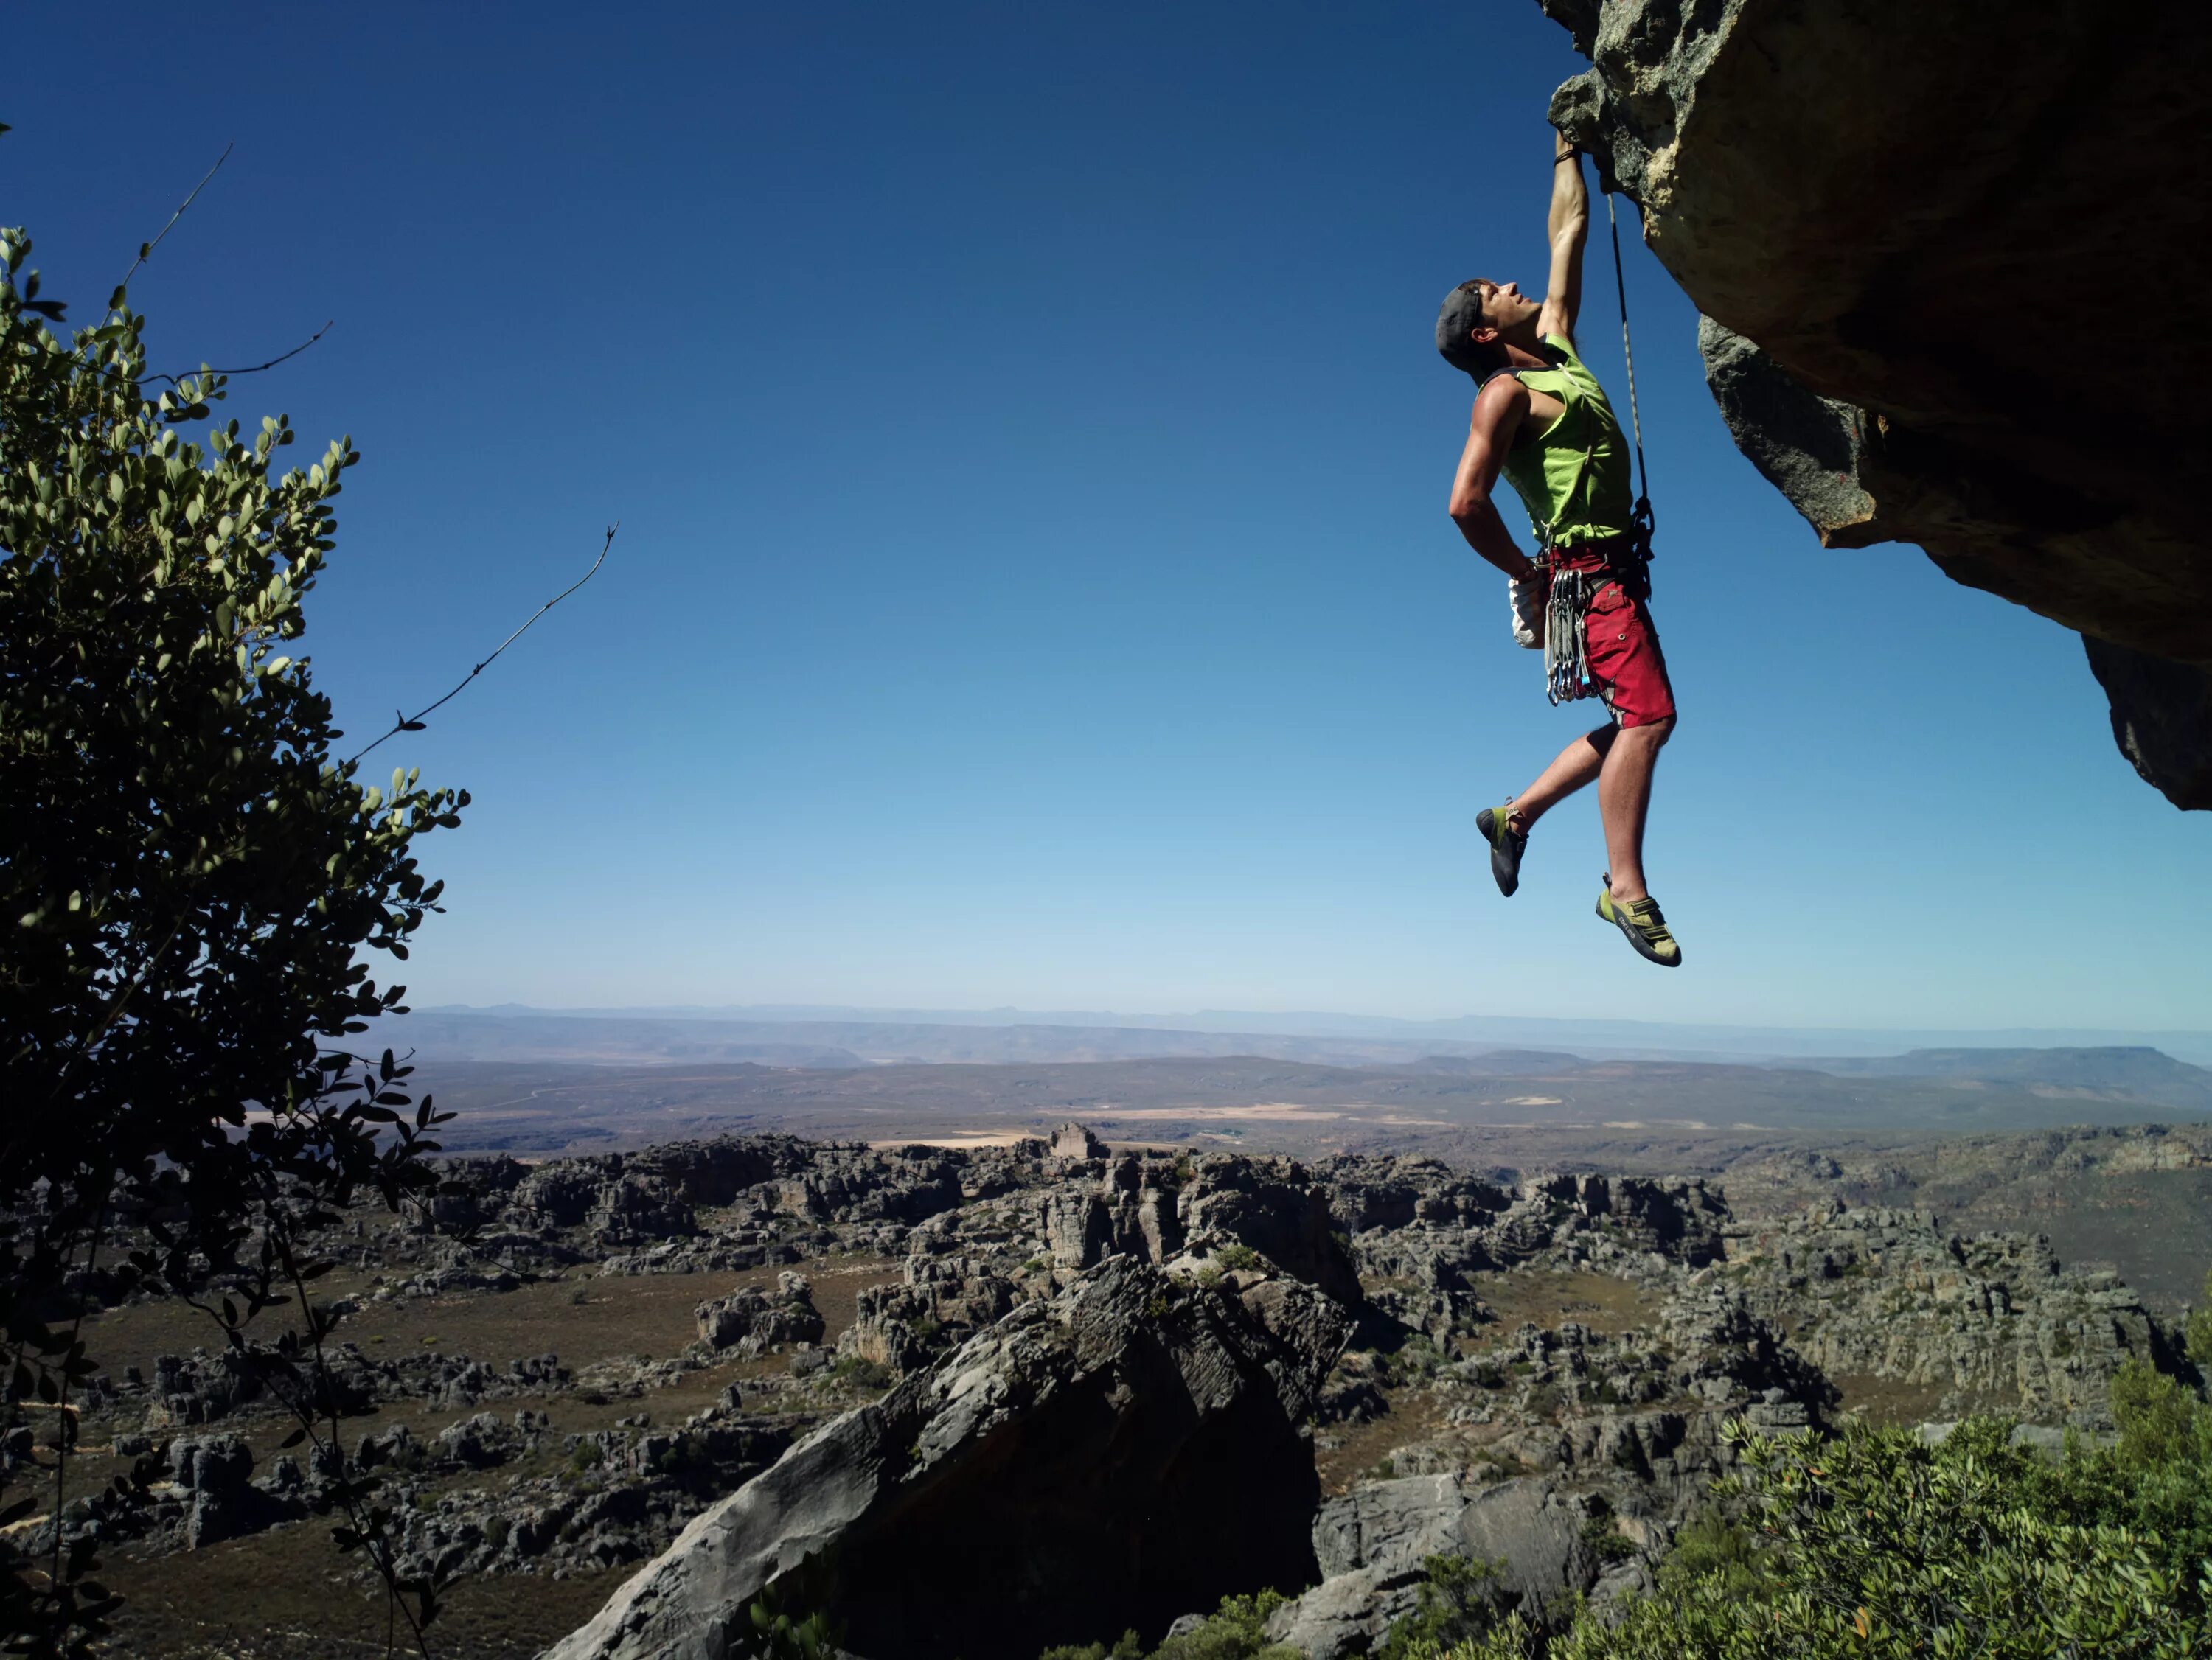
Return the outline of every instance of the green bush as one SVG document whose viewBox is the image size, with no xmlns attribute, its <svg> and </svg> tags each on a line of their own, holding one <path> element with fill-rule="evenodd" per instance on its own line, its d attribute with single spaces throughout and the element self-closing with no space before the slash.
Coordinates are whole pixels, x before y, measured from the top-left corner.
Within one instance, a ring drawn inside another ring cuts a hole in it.
<svg viewBox="0 0 2212 1660">
<path fill-rule="evenodd" d="M 1271 1614 L 1291 1600 L 1277 1591 L 1264 1590 L 1252 1596 L 1224 1597 L 1215 1614 L 1187 1635 L 1168 1639 L 1154 1652 L 1151 1660 L 1305 1660 L 1298 1650 L 1268 1643 L 1263 1629 Z"/>
<path fill-rule="evenodd" d="M 1240 1243 L 1233 1243 L 1212 1254 L 1213 1259 L 1224 1270 L 1231 1271 L 1257 1269 L 1266 1266 L 1266 1259 L 1256 1250 Z"/>
<path fill-rule="evenodd" d="M 2123 1439 L 2112 1449 L 2073 1451 L 2058 1465 L 2008 1444 L 2008 1421 L 1971 1420 L 1932 1449 L 1911 1430 L 1861 1428 L 1764 1440 L 1740 1424 L 1731 1433 L 1742 1450 L 1740 1472 L 1717 1489 L 1742 1516 L 1734 1524 L 1712 1512 L 1686 1529 L 1653 1595 L 1629 1604 L 1612 1626 L 1583 1612 L 1565 1633 L 1548 1639 L 1517 1613 L 1490 1633 L 1449 1646 L 1438 1640 L 1409 1648 L 1409 1660 L 1902 1660 L 1908 1657 L 2173 1660 L 2212 1651 L 2205 1607 L 2212 1580 L 2212 1412 L 2184 1390 L 2172 1396 L 2139 1379 L 2114 1391 Z"/>
<path fill-rule="evenodd" d="M 1424 1560 L 1425 1576 L 1415 1611 L 1395 1622 L 1376 1655 L 1376 1660 L 1407 1660 L 1487 1633 L 1496 1624 L 1501 1609 L 1511 1602 L 1511 1594 L 1502 1592 L 1497 1583 L 1502 1564 L 1449 1555 L 1431 1555 Z"/>
<path fill-rule="evenodd" d="M 1291 1599 L 1271 1590 L 1251 1596 L 1224 1597 L 1216 1612 L 1188 1633 L 1166 1639 L 1148 1655 L 1136 1632 L 1127 1631 L 1109 1648 L 1102 1643 L 1049 1647 L 1042 1651 L 1039 1660 L 1305 1660 L 1298 1650 L 1267 1642 L 1264 1630 L 1268 1617 Z"/>
<path fill-rule="evenodd" d="M 832 1366 L 832 1375 L 842 1384 L 858 1389 L 879 1389 L 887 1386 L 890 1380 L 890 1373 L 880 1363 L 858 1354 L 848 1354 L 840 1358 Z"/>
<path fill-rule="evenodd" d="M 2188 1315 L 2185 1328 L 2185 1345 L 2190 1358 L 2206 1373 L 2212 1374 L 2212 1271 L 2208 1271 L 2199 1302 Z"/>
<path fill-rule="evenodd" d="M 1608 1564 L 1626 1560 L 1638 1554 L 1635 1546 L 1618 1531 L 1611 1514 L 1594 1514 L 1587 1518 L 1580 1530 L 1581 1541 L 1601 1562 Z"/>
<path fill-rule="evenodd" d="M 1127 1629 L 1110 1648 L 1103 1643 L 1094 1642 L 1086 1645 L 1062 1645 L 1048 1648 L 1041 1652 L 1040 1660 L 1145 1660 L 1145 1648 L 1136 1631 Z"/>
</svg>

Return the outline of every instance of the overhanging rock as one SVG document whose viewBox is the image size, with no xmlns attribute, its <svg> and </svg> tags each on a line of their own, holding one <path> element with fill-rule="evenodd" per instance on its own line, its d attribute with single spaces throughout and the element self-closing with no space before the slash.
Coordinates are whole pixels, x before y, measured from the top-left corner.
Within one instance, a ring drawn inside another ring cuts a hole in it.
<svg viewBox="0 0 2212 1660">
<path fill-rule="evenodd" d="M 2203 324 L 2202 247 L 2212 240 L 2212 176 L 2193 162 L 2212 66 L 2212 31 L 2191 6 L 2113 9 L 2069 0 L 1996 12 L 1951 0 L 1539 0 L 1595 65 L 1554 96 L 1552 117 L 1642 207 L 1647 242 L 1710 321 L 1701 333 L 1709 378 L 1739 445 L 1834 547 L 1915 542 L 1948 573 L 2081 631 L 2130 761 L 2181 807 L 2212 808 L 2212 573 L 2203 482 L 2212 426 L 2212 330 Z"/>
<path fill-rule="evenodd" d="M 908 1660 L 1031 1660 L 1044 1645 L 1110 1637 L 1132 1624 L 1156 1640 L 1174 1617 L 1229 1594 L 1310 1583 L 1318 1577 L 1310 1529 L 1320 1497 L 1310 1445 L 1299 1428 L 1350 1330 L 1346 1310 L 1301 1281 L 1231 1275 L 1209 1288 L 1123 1257 L 1110 1260 L 1048 1302 L 1025 1305 L 878 1403 L 846 1414 L 790 1450 L 778 1463 L 695 1520 L 666 1553 L 625 1584 L 592 1621 L 550 1650 L 544 1660 L 726 1660 L 761 1589 L 805 1567 L 809 1594 L 842 1621 L 852 1652 Z"/>
</svg>

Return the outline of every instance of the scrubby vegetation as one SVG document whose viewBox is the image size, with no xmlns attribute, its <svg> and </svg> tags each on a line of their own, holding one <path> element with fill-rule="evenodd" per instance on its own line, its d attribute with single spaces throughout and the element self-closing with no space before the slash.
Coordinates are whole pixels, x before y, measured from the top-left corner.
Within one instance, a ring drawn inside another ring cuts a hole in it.
<svg viewBox="0 0 2212 1660">
<path fill-rule="evenodd" d="M 1500 1565 L 1453 1556 L 1431 1555 L 1424 1561 L 1425 1575 L 1415 1611 L 1395 1623 L 1377 1654 L 1377 1660 L 1409 1660 L 1492 1630 L 1506 1602 L 1497 1584 Z"/>
<path fill-rule="evenodd" d="M 1045 1650 L 1039 1660 L 1303 1660 L 1298 1650 L 1269 1643 L 1264 1632 L 1267 1619 L 1290 1599 L 1273 1590 L 1224 1598 L 1217 1611 L 1188 1632 L 1166 1638 L 1157 1648 L 1147 1650 L 1135 1631 L 1125 1632 L 1114 1645 L 1063 1645 Z"/>
<path fill-rule="evenodd" d="M 211 1336 L 272 1378 L 280 1378 L 349 1524 L 340 1536 L 389 1569 L 373 1480 L 351 1481 L 337 1451 L 326 1375 L 304 1362 L 327 1328 L 306 1290 L 325 1267 L 298 1242 L 361 1191 L 379 1192 L 394 1209 L 434 1188 L 432 1104 L 413 1100 L 404 1067 L 345 1053 L 339 1043 L 370 1017 L 402 1011 L 403 987 L 374 984 L 363 953 L 398 958 L 441 896 L 414 857 L 419 837 L 458 824 L 465 793 L 425 788 L 404 767 L 381 789 L 356 779 L 365 744 L 351 756 L 295 643 L 306 629 L 303 603 L 335 545 L 335 498 L 357 454 L 342 439 L 306 470 L 280 466 L 295 435 L 284 416 L 216 425 L 196 444 L 177 427 L 208 419 L 226 394 L 222 374 L 149 375 L 143 318 L 117 287 L 100 322 L 58 339 L 63 303 L 41 298 L 26 232 L 0 228 L 0 1092 L 12 1109 L 1 1140 L 0 1433 L 45 1427 L 52 1441 L 51 1510 L 67 1507 L 73 1417 L 100 1369 L 81 1332 L 87 1313 L 143 1290 L 204 1295 Z M 0 1623 L 18 1649 L 67 1651 L 96 1631 L 115 1601 L 94 1578 L 88 1537 L 62 1548 L 58 1533 L 38 1561 L 12 1534 L 0 1548 Z M 243 1335 L 257 1312 L 289 1306 L 306 1328 L 272 1345 Z M 427 1589 L 408 1615 L 415 1626 L 433 1609 Z"/>
<path fill-rule="evenodd" d="M 1685 1529 L 1651 1595 L 1632 1602 L 1616 1624 L 1583 1610 L 1564 1633 L 1548 1636 L 1517 1611 L 1491 1632 L 1465 1642 L 1420 1641 L 1405 1649 L 1406 1660 L 1832 1660 L 1915 1656 L 2177 1657 L 2206 1652 L 2212 1633 L 2212 1408 L 2173 1378 L 2138 1366 L 2113 1395 L 2123 1434 L 2112 1448 L 2072 1447 L 2057 1463 L 2010 1442 L 2008 1422 L 1991 1418 L 1965 1422 L 1933 1448 L 1908 1429 L 1862 1429 L 1765 1441 L 1744 1436 L 1742 1473 L 1721 1485 L 1723 1506 Z"/>
</svg>

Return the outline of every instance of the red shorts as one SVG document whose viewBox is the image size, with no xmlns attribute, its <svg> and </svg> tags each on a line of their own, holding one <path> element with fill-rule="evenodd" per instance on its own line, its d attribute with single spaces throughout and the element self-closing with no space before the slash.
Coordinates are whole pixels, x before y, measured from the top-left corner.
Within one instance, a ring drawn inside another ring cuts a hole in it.
<svg viewBox="0 0 2212 1660">
<path fill-rule="evenodd" d="M 1617 580 L 1607 580 L 1592 597 L 1586 621 L 1586 657 L 1601 697 L 1620 728 L 1650 725 L 1675 718 L 1676 710 L 1662 648 L 1647 603 L 1631 597 Z M 1603 554 L 1560 550 L 1555 557 L 1562 568 L 1601 573 L 1607 568 Z"/>
</svg>

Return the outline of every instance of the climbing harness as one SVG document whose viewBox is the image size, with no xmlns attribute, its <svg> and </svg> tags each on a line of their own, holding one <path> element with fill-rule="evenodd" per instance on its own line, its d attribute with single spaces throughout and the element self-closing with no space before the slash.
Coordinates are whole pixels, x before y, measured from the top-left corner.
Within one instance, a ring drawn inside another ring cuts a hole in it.
<svg viewBox="0 0 2212 1660">
<path fill-rule="evenodd" d="M 1553 705 L 1601 694 L 1588 663 L 1587 619 L 1591 602 L 1607 583 L 1617 582 L 1631 599 L 1648 600 L 1655 514 L 1650 503 L 1633 367 L 1632 349 L 1613 193 L 1607 189 L 1606 196 L 1638 470 L 1638 492 L 1627 534 L 1604 545 L 1607 569 L 1591 573 L 1565 566 L 1548 524 L 1541 528 L 1540 560 L 1548 573 L 1544 635 L 1545 675 L 1547 700 Z M 1594 432 L 1588 439 L 1592 454 L 1596 442 Z"/>
</svg>

